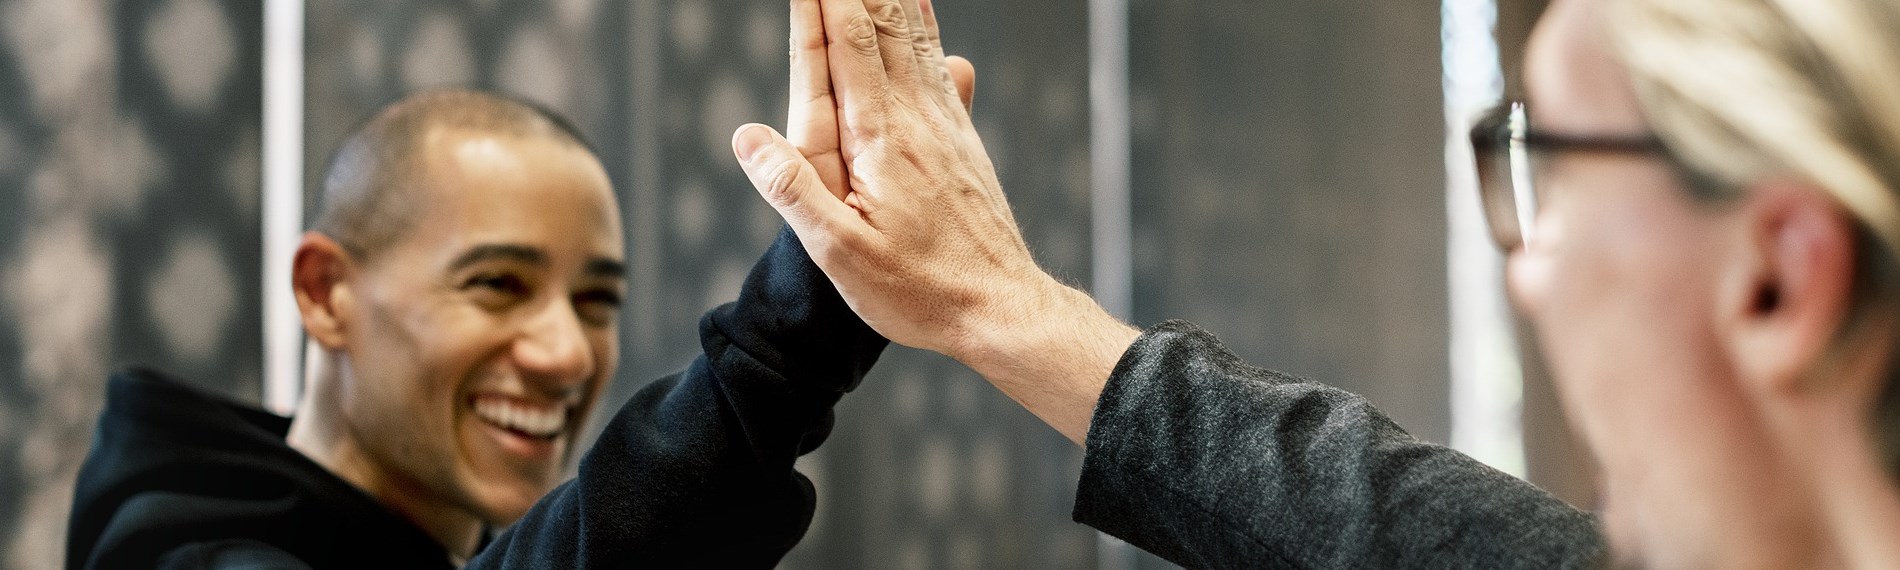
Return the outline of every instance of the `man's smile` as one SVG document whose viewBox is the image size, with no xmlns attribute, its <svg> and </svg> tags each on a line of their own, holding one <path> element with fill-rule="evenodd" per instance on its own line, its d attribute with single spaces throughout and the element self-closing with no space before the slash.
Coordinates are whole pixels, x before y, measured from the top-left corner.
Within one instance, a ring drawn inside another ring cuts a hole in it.
<svg viewBox="0 0 1900 570">
<path fill-rule="evenodd" d="M 507 396 L 488 394 L 482 394 L 471 397 L 470 405 L 475 417 L 492 426 L 528 439 L 551 442 L 566 431 L 573 406 L 538 404 Z"/>
</svg>

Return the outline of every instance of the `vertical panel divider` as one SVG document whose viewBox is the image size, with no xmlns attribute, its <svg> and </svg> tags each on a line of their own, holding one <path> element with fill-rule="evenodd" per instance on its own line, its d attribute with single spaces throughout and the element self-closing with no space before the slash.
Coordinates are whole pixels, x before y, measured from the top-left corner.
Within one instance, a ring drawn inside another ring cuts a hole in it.
<svg viewBox="0 0 1900 570">
<path fill-rule="evenodd" d="M 628 230 L 630 308 L 622 317 L 630 333 L 622 355 L 623 360 L 638 361 L 650 355 L 645 352 L 658 343 L 657 316 L 659 309 L 662 225 L 661 208 L 664 194 L 661 155 L 663 144 L 660 122 L 665 103 L 661 84 L 662 46 L 661 36 L 665 31 L 659 20 L 665 16 L 663 0 L 636 0 L 630 3 L 628 70 L 631 79 L 628 147 L 630 151 L 629 180 L 621 183 L 624 189 L 623 212 Z"/>
<path fill-rule="evenodd" d="M 262 180 L 261 213 L 262 262 L 261 267 L 264 349 L 263 402 L 266 408 L 278 414 L 288 414 L 296 407 L 302 382 L 300 362 L 303 341 L 302 328 L 290 281 L 291 262 L 302 230 L 304 210 L 303 169 L 305 38 L 305 0 L 267 0 L 264 5 Z"/>
<path fill-rule="evenodd" d="M 1088 0 L 1089 46 L 1091 201 L 1091 290 L 1095 299 L 1112 314 L 1125 320 L 1132 320 L 1132 249 L 1130 201 L 1131 187 L 1131 140 L 1129 78 L 1129 18 L 1127 0 Z M 1104 533 L 1098 533 L 1097 566 L 1103 570 L 1131 570 L 1136 567 L 1136 550 L 1129 545 Z"/>
<path fill-rule="evenodd" d="M 1127 0 L 1090 0 L 1090 99 L 1091 103 L 1090 144 L 1092 193 L 1092 291 L 1095 298 L 1114 315 L 1124 319 L 1132 318 L 1132 247 L 1130 202 L 1131 186 L 1131 132 L 1128 57 L 1129 53 Z"/>
</svg>

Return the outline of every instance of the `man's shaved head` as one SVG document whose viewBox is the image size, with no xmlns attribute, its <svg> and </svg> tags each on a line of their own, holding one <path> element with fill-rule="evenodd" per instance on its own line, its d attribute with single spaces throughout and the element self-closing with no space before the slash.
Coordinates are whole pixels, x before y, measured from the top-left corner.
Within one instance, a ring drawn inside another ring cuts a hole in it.
<svg viewBox="0 0 1900 570">
<path fill-rule="evenodd" d="M 464 90 L 438 90 L 415 94 L 393 104 L 352 132 L 343 142 L 331 160 L 322 183 L 319 212 L 312 229 L 334 238 L 353 255 L 368 258 L 395 241 L 410 227 L 423 204 L 415 190 L 425 187 L 425 144 L 430 133 L 440 129 L 462 129 L 527 138 L 545 137 L 578 146 L 593 154 L 591 146 L 572 124 L 554 112 L 535 104 L 495 94 Z"/>
</svg>

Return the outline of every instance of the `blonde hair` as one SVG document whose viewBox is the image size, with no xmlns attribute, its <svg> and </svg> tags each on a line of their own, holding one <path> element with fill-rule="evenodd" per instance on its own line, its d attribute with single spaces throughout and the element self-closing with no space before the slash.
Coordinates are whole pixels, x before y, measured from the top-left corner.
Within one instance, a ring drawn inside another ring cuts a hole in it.
<svg viewBox="0 0 1900 570">
<path fill-rule="evenodd" d="M 1852 351 L 1859 331 L 1880 320 L 1892 323 L 1900 302 L 1900 145 L 1900 0 L 1614 0 L 1606 10 L 1607 42 L 1628 68 L 1641 106 L 1657 135 L 1698 176 L 1712 182 L 1702 191 L 1733 196 L 1750 184 L 1777 177 L 1808 181 L 1832 194 L 1864 227 L 1858 250 L 1854 313 L 1835 346 Z M 1896 381 L 1896 363 L 1890 360 L 1887 385 L 1881 392 L 1873 428 L 1891 471 L 1900 474 L 1900 381 Z"/>
</svg>

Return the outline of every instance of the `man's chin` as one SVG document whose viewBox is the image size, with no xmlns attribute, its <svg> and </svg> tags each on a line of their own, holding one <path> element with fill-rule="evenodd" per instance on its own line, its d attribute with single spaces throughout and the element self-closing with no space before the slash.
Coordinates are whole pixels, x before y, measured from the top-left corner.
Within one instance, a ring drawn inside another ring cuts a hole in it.
<svg viewBox="0 0 1900 570">
<path fill-rule="evenodd" d="M 474 429 L 465 434 L 471 453 L 466 459 L 467 495 L 479 517 L 493 527 L 506 526 L 515 522 L 537 502 L 563 480 L 565 459 L 570 449 L 572 438 L 566 434 L 552 438 L 530 441 L 518 434 L 504 432 L 487 423 L 473 422 Z M 533 444 L 536 449 L 513 449 Z"/>
<path fill-rule="evenodd" d="M 499 528 L 508 526 L 516 522 L 553 488 L 558 480 L 558 470 L 552 470 L 552 474 L 543 478 L 532 478 L 510 477 L 508 481 L 489 481 L 478 490 L 473 498 L 477 504 L 472 505 L 478 516 L 491 527 Z"/>
<path fill-rule="evenodd" d="M 481 517 L 490 527 L 500 528 L 512 525 L 525 515 L 545 492 L 534 495 L 535 499 L 528 499 L 524 497 L 512 497 L 491 501 L 481 506 Z"/>
</svg>

